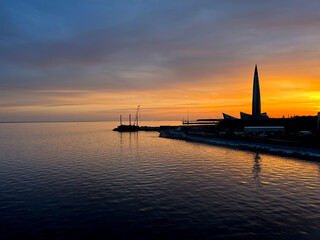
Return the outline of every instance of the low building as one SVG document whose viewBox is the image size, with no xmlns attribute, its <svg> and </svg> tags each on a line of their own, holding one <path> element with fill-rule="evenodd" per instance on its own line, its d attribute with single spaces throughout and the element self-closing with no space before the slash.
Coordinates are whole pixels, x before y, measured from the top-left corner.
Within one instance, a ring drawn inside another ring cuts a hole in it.
<svg viewBox="0 0 320 240">
<path fill-rule="evenodd" d="M 264 134 L 269 133 L 273 133 L 277 132 L 278 133 L 285 132 L 285 127 L 283 126 L 249 126 L 244 128 L 245 133 L 253 133 L 258 134 L 262 133 Z"/>
<path fill-rule="evenodd" d="M 299 134 L 304 136 L 311 135 L 312 135 L 312 132 L 310 131 L 300 131 Z"/>
<path fill-rule="evenodd" d="M 223 113 L 223 116 L 225 120 L 236 120 L 237 118 L 227 114 Z"/>
</svg>

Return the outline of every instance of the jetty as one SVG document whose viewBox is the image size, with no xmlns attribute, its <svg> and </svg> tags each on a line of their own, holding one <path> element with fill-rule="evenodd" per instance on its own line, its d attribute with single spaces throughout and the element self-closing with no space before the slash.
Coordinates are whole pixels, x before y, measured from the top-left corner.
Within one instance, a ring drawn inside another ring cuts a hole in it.
<svg viewBox="0 0 320 240">
<path fill-rule="evenodd" d="M 159 131 L 160 129 L 160 127 L 143 126 L 139 126 L 139 116 L 140 104 L 137 108 L 135 118 L 133 124 L 131 122 L 131 114 L 129 114 L 129 124 L 127 125 L 123 124 L 122 121 L 122 115 L 120 115 L 120 125 L 117 127 L 113 129 L 113 131 L 124 132 L 129 132 L 146 131 Z"/>
</svg>

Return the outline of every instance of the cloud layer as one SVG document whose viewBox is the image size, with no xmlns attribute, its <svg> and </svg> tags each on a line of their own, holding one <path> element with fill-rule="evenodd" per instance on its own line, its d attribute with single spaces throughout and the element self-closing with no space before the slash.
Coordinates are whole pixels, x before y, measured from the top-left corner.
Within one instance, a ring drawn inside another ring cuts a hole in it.
<svg viewBox="0 0 320 240">
<path fill-rule="evenodd" d="M 315 0 L 305 1 L 292 0 L 284 1 L 263 1 L 181 0 L 175 1 L 163 0 L 107 1 L 97 0 L 89 1 L 5 0 L 0 2 L 0 97 L 1 117 L 10 120 L 28 118 L 25 112 L 30 108 L 30 116 L 33 110 L 42 112 L 36 117 L 44 119 L 51 118 L 64 119 L 66 106 L 73 106 L 74 113 L 79 112 L 84 116 L 88 114 L 86 106 L 98 106 L 113 111 L 119 103 L 125 108 L 130 108 L 135 103 L 157 108 L 163 116 L 163 103 L 167 104 L 167 108 L 180 109 L 175 116 L 179 116 L 184 109 L 178 105 L 196 103 L 199 108 L 194 108 L 195 114 L 210 115 L 210 96 L 216 95 L 217 113 L 229 102 L 237 102 L 244 98 L 250 100 L 253 67 L 255 63 L 259 63 L 260 75 L 265 82 L 261 82 L 266 105 L 272 104 L 272 99 L 280 99 L 281 91 L 288 86 L 299 86 L 298 91 L 314 98 L 314 94 L 319 97 L 320 85 L 317 81 L 320 76 L 320 71 L 317 64 L 320 56 L 319 42 L 320 38 L 320 2 Z M 301 100 L 298 93 L 290 87 L 287 98 Z M 110 112 L 103 115 L 91 115 L 101 119 L 113 119 L 116 113 Z M 285 111 L 271 106 L 267 110 L 276 113 Z M 282 82 L 287 84 L 275 91 L 273 86 Z M 315 111 L 319 103 L 314 103 L 309 111 Z M 240 106 L 227 109 L 233 112 L 239 111 Z M 207 111 L 201 112 L 200 107 L 205 108 L 207 102 Z M 190 95 L 187 100 L 183 97 L 186 93 Z M 55 106 L 54 116 L 50 106 Z M 142 96 L 148 91 L 148 99 Z M 304 98 L 305 103 L 309 103 L 308 99 Z M 239 88 L 243 92 L 239 96 Z M 199 99 L 199 92 L 203 95 Z"/>
</svg>

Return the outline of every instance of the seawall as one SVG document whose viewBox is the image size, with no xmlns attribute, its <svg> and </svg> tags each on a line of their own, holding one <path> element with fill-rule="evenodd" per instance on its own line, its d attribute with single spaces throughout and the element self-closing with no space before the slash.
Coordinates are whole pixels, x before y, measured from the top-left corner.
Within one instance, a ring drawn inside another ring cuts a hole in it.
<svg viewBox="0 0 320 240">
<path fill-rule="evenodd" d="M 305 159 L 310 159 L 320 161 L 320 149 L 307 148 L 299 147 L 294 147 L 278 145 L 265 143 L 261 143 L 246 141 L 231 140 L 206 137 L 198 136 L 187 134 L 183 131 L 171 130 L 165 131 L 160 131 L 160 137 L 190 141 L 194 142 L 205 143 L 215 145 L 217 145 L 245 150 L 262 152 L 274 154 L 283 156 L 294 157 Z"/>
</svg>

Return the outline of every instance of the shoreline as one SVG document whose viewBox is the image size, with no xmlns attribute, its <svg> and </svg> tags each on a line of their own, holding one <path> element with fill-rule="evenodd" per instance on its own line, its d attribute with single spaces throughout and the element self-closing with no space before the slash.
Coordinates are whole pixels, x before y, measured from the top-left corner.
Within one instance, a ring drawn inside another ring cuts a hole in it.
<svg viewBox="0 0 320 240">
<path fill-rule="evenodd" d="M 245 141 L 237 140 L 233 140 L 213 138 L 190 135 L 181 131 L 171 130 L 169 131 L 160 131 L 160 137 L 175 139 L 184 140 L 192 142 L 205 143 L 213 145 L 234 148 L 244 150 L 255 151 L 288 157 L 293 157 L 303 159 L 320 161 L 320 149 L 316 149 L 300 147 L 294 147 L 279 145 L 264 143 Z"/>
</svg>

